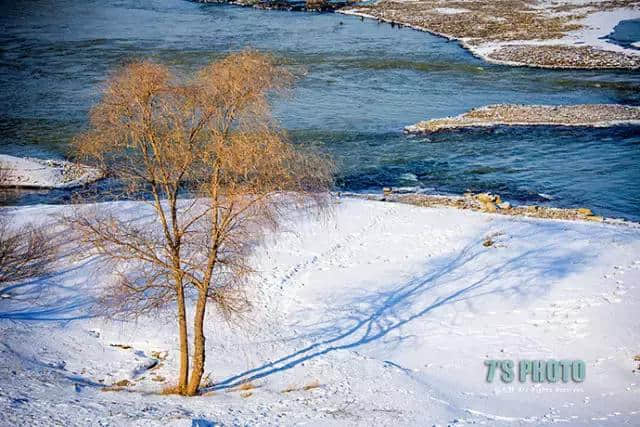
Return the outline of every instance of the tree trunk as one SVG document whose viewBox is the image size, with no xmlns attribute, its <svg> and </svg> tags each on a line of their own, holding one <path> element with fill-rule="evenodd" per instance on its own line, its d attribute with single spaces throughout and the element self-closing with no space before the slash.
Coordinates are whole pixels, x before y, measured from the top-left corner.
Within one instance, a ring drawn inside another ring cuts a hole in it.
<svg viewBox="0 0 640 427">
<path fill-rule="evenodd" d="M 204 371 L 205 363 L 205 338 L 203 329 L 207 298 L 207 291 L 201 291 L 198 298 L 194 320 L 194 348 L 193 363 L 191 375 L 187 390 L 187 395 L 192 396 L 197 394 Z"/>
<path fill-rule="evenodd" d="M 183 395 L 187 393 L 189 365 L 189 350 L 187 324 L 184 291 L 182 284 L 176 285 L 178 312 L 179 331 L 180 351 L 180 368 L 178 386 L 178 393 Z"/>
</svg>

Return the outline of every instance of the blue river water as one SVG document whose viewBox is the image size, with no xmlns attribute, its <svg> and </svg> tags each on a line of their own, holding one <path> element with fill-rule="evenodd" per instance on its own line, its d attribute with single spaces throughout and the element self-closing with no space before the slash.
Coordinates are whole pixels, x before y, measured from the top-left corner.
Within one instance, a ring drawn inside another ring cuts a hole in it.
<svg viewBox="0 0 640 427">
<path fill-rule="evenodd" d="M 549 70 L 491 65 L 473 56 L 457 44 L 425 33 L 342 15 L 258 10 L 217 4 L 206 5 L 179 0 L 62 0 L 0 1 L 0 153 L 49 157 L 64 157 L 71 136 L 86 126 L 87 114 L 110 70 L 133 58 L 150 58 L 170 65 L 178 72 L 189 72 L 228 52 L 250 47 L 272 52 L 298 75 L 295 88 L 289 96 L 275 101 L 275 113 L 296 143 L 315 146 L 332 153 L 338 165 L 337 185 L 341 189 L 355 191 L 379 190 L 384 186 L 405 186 L 433 192 L 494 191 L 511 201 L 545 203 L 557 206 L 587 206 L 604 215 L 640 220 L 640 126 L 622 126 L 604 129 L 535 127 L 483 129 L 440 133 L 426 137 L 403 136 L 402 127 L 421 120 L 461 113 L 471 108 L 493 103 L 542 103 L 546 104 L 617 103 L 640 105 L 640 72 L 623 71 Z M 69 192 L 20 192 L 11 203 L 57 203 L 69 200 Z"/>
</svg>

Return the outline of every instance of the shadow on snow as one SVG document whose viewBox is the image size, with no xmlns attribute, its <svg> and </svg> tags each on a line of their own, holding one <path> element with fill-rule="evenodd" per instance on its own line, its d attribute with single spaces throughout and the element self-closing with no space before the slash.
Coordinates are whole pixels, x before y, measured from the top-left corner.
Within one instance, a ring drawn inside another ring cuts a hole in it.
<svg viewBox="0 0 640 427">
<path fill-rule="evenodd" d="M 394 331 L 399 334 L 394 340 L 401 341 L 406 338 L 400 335 L 403 326 L 421 319 L 434 310 L 446 305 L 463 301 L 470 306 L 477 299 L 493 294 L 505 298 L 528 299 L 545 294 L 553 282 L 579 270 L 593 256 L 584 251 L 566 249 L 560 244 L 534 244 L 535 248 L 518 251 L 483 247 L 484 236 L 475 239 L 454 254 L 429 261 L 425 273 L 399 285 L 373 292 L 362 290 L 362 295 L 352 298 L 337 308 L 328 310 L 325 321 L 303 327 L 309 332 L 294 337 L 291 341 L 304 339 L 308 344 L 301 349 L 269 362 L 229 377 L 213 386 L 212 390 L 230 388 L 249 381 L 257 380 L 294 367 L 304 362 L 338 350 L 354 349 L 384 338 Z M 541 231 L 553 235 L 565 231 L 566 224 L 547 222 L 524 225 L 524 230 L 511 236 L 515 242 L 521 239 L 535 241 Z M 587 237 L 581 230 L 573 230 L 581 238 Z M 487 262 L 485 258 L 495 256 L 499 260 Z"/>
</svg>

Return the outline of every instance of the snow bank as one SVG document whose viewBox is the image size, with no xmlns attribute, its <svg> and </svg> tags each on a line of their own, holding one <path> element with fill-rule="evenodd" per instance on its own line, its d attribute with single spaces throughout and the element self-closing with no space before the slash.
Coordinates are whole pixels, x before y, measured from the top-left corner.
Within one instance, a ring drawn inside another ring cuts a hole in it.
<svg viewBox="0 0 640 427">
<path fill-rule="evenodd" d="M 177 373 L 177 344 L 172 310 L 130 323 L 111 322 L 93 317 L 92 296 L 111 276 L 92 261 L 74 256 L 72 247 L 51 277 L 3 291 L 12 297 L 0 300 L 0 424 L 59 423 L 67 425 L 105 424 L 126 425 L 209 425 L 204 422 L 237 425 L 445 425 L 450 424 L 527 425 L 561 422 L 565 425 L 640 424 L 638 401 L 640 386 L 633 357 L 640 352 L 640 331 L 637 326 L 637 308 L 640 301 L 640 229 L 588 223 L 524 219 L 449 209 L 438 209 L 343 198 L 330 219 L 294 219 L 255 255 L 254 264 L 261 275 L 249 288 L 254 307 L 240 327 L 228 328 L 213 311 L 207 316 L 207 371 L 215 384 L 203 397 L 185 398 L 148 393 L 100 392 L 102 385 L 131 380 L 135 391 L 153 391 L 169 384 Z M 586 363 L 586 380 L 580 383 L 486 382 L 486 359 L 583 359 Z M 43 221 L 69 207 L 37 206 L 9 210 L 17 222 Z M 143 205 L 132 202 L 114 205 L 122 216 L 144 215 Z M 233 387 L 248 380 L 256 388 L 241 391 Z M 37 305 L 28 304 L 29 295 L 38 295 Z M 154 355 L 166 352 L 166 360 Z"/>
<path fill-rule="evenodd" d="M 569 33 L 561 42 L 571 45 L 580 45 L 584 44 L 598 49 L 621 52 L 629 54 L 637 54 L 637 51 L 613 43 L 606 38 L 622 20 L 640 19 L 640 9 L 636 8 L 618 8 L 613 10 L 601 11 L 589 14 L 583 19 L 578 22 L 584 27 L 577 31 Z"/>
<path fill-rule="evenodd" d="M 24 158 L 5 155 L 0 155 L 0 170 L 3 175 L 0 181 L 0 186 L 13 187 L 42 188 L 71 188 L 84 185 L 102 178 L 102 174 L 97 170 L 86 166 L 73 163 L 67 161 L 49 160 L 44 160 L 33 158 Z"/>
</svg>

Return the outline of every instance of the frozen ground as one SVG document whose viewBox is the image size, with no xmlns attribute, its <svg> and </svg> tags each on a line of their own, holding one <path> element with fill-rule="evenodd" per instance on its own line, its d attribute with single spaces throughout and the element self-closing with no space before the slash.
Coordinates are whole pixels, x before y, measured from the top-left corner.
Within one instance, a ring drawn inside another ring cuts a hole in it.
<svg viewBox="0 0 640 427">
<path fill-rule="evenodd" d="M 640 300 L 640 228 L 579 222 L 524 219 L 448 209 L 436 209 L 343 198 L 331 218 L 294 220 L 254 257 L 263 278 L 254 282 L 250 292 L 254 306 L 240 329 L 223 324 L 212 311 L 207 317 L 208 349 L 207 370 L 214 384 L 203 397 L 184 398 L 153 393 L 169 383 L 176 373 L 177 346 L 171 312 L 129 323 L 111 322 L 95 317 L 91 299 L 110 277 L 73 247 L 63 246 L 59 264 L 50 276 L 2 290 L 0 305 L 0 425 L 211 425 L 217 423 L 229 425 L 536 425 L 559 422 L 565 425 L 640 425 L 640 378 L 633 357 L 640 352 L 637 308 Z M 547 384 L 486 382 L 485 359 L 552 359 L 583 359 L 587 365 L 585 382 Z M 14 223 L 54 220 L 63 207 L 36 206 L 12 209 Z M 101 387 L 125 379 L 134 382 L 134 392 L 104 392 Z M 123 203 L 117 206 L 122 215 L 141 215 L 144 211 L 138 203 Z M 240 391 L 233 387 L 248 380 L 254 388 Z M 483 245 L 489 236 L 494 245 Z"/>
<path fill-rule="evenodd" d="M 0 187 L 4 186 L 36 188 L 71 188 L 83 185 L 97 180 L 102 177 L 101 173 L 97 170 L 81 165 L 65 161 L 18 157 L 8 155 L 0 154 Z"/>
</svg>

